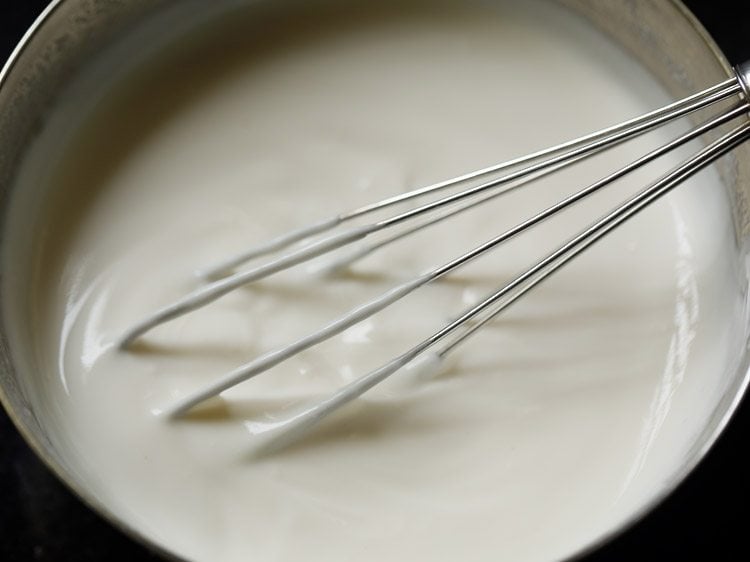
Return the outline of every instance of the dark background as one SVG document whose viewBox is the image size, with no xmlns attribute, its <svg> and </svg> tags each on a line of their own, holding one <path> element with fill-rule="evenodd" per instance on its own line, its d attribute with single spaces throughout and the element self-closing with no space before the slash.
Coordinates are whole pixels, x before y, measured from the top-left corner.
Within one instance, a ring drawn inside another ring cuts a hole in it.
<svg viewBox="0 0 750 562">
<path fill-rule="evenodd" d="M 750 462 L 745 454 L 750 434 L 750 405 L 746 399 L 729 427 L 708 456 L 678 490 L 642 521 L 602 549 L 586 558 L 584 562 L 599 562 L 641 560 L 750 560 L 750 542 L 748 508 L 750 497 L 747 475 Z M 41 560 L 52 561 L 147 560 L 156 558 L 125 537 L 84 506 L 42 466 L 14 429 L 4 412 L 0 411 L 0 560 L 9 561 Z M 733 64 L 750 58 L 750 2 L 719 0 L 684 0 L 713 35 Z M 47 3 L 40 0 L 0 0 L 0 66 L 23 33 Z"/>
</svg>

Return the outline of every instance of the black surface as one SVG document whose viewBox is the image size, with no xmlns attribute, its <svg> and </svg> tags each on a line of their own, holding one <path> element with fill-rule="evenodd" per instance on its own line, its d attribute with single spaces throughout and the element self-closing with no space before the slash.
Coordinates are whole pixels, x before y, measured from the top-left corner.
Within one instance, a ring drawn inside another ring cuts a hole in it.
<svg viewBox="0 0 750 562">
<path fill-rule="evenodd" d="M 641 560 L 746 560 L 750 555 L 748 532 L 750 492 L 747 479 L 750 463 L 745 454 L 750 428 L 750 406 L 746 400 L 727 430 L 705 460 L 678 490 L 644 520 L 602 549 L 586 558 L 584 562 L 599 562 Z M 50 561 L 151 560 L 153 556 L 118 532 L 83 505 L 42 466 L 14 429 L 4 413 L 0 411 L 0 560 L 11 561 L 37 560 Z M 737 2 L 692 0 L 686 2 L 704 23 L 734 63 L 750 58 L 750 2 Z M 46 3 L 36 0 L 2 0 L 0 11 L 0 60 L 5 60 L 15 44 Z"/>
</svg>

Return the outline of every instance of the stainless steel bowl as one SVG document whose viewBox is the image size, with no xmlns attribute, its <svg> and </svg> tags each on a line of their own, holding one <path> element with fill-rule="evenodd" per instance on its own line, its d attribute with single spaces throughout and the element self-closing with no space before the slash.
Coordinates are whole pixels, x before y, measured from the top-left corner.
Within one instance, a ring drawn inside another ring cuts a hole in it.
<svg viewBox="0 0 750 562">
<path fill-rule="evenodd" d="M 0 226 L 4 231 L 10 194 L 25 154 L 39 131 L 44 127 L 47 111 L 81 68 L 89 64 L 103 48 L 144 29 L 157 30 L 171 22 L 193 23 L 248 0 L 132 0 L 121 2 L 106 0 L 54 0 L 26 35 L 0 74 Z M 649 69 L 676 98 L 727 78 L 733 72 L 720 50 L 689 11 L 678 0 L 558 0 L 578 12 L 626 48 Z M 65 455 L 50 439 L 42 416 L 37 416 L 29 396 L 34 373 L 23 372 L 8 343 L 4 314 L 0 316 L 0 399 L 20 432 L 48 467 L 91 507 L 132 537 L 168 557 L 169 553 L 149 541 L 114 515 L 89 492 L 85 481 L 72 468 Z M 747 311 L 743 310 L 734 318 L 737 355 L 724 392 L 712 407 L 713 413 L 681 465 L 659 491 L 633 513 L 625 525 L 611 529 L 583 551 L 593 549 L 641 518 L 677 486 L 703 457 L 715 441 L 737 407 L 749 381 L 748 330 L 750 326 Z M 742 146 L 718 165 L 734 210 L 737 267 L 746 291 L 748 286 L 745 263 L 750 253 L 750 146 Z M 0 271 L 0 283 L 7 273 Z M 287 0 L 291 7 L 298 0 Z"/>
</svg>

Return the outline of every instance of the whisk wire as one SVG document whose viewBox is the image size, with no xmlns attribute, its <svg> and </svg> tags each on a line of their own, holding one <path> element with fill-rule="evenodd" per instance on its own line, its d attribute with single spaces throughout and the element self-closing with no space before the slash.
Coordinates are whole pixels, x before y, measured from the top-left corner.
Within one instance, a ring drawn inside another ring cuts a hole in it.
<svg viewBox="0 0 750 562">
<path fill-rule="evenodd" d="M 600 151 L 653 129 L 665 123 L 707 107 L 742 91 L 738 81 L 734 80 L 708 89 L 682 101 L 667 106 L 648 115 L 653 115 L 650 121 L 638 118 L 610 128 L 614 133 L 594 133 L 581 139 L 596 138 L 586 145 L 580 138 L 560 146 L 574 145 L 574 148 L 506 175 L 364 226 L 356 226 L 312 242 L 308 245 L 253 268 L 213 282 L 199 288 L 178 301 L 161 309 L 129 329 L 119 341 L 119 348 L 125 349 L 141 336 L 159 325 L 200 308 L 240 287 L 267 277 L 353 243 L 382 230 L 502 186 L 508 187 L 499 194 L 508 193 L 524 183 L 513 186 L 512 182 L 540 172 L 546 169 L 577 161 L 586 155 Z M 340 219 L 317 223 L 310 228 L 321 228 L 327 224 L 342 224 Z M 553 153 L 559 151 L 556 146 L 538 154 Z M 508 167 L 505 163 L 494 167 L 499 169 Z M 382 206 L 390 206 L 390 200 L 385 200 Z M 527 162 L 529 157 L 516 160 Z"/>
<path fill-rule="evenodd" d="M 254 247 L 215 266 L 202 271 L 201 275 L 208 279 L 219 276 L 251 260 L 277 251 L 315 235 L 321 234 L 338 226 L 345 222 L 430 194 L 454 187 L 469 181 L 510 169 L 561 153 L 647 125 L 655 128 L 657 119 L 672 120 L 738 93 L 740 87 L 735 79 L 728 79 L 723 82 L 675 102 L 671 103 L 653 111 L 618 124 L 554 146 L 526 155 L 387 198 L 288 232 Z"/>
<path fill-rule="evenodd" d="M 597 182 L 575 193 L 486 242 L 439 267 L 395 287 L 376 298 L 344 314 L 322 328 L 303 337 L 292 343 L 267 353 L 227 374 L 199 391 L 186 397 L 168 409 L 168 416 L 178 417 L 204 401 L 226 390 L 260 374 L 293 356 L 338 334 L 400 300 L 419 288 L 452 272 L 547 219 L 649 162 L 702 135 L 744 114 L 748 109 L 747 104 L 743 103 L 640 158 Z M 580 241 L 574 239 L 576 243 L 569 243 L 551 257 L 546 258 L 510 283 L 498 298 L 503 296 L 517 287 L 561 257 Z M 657 189 L 672 176 L 668 176 L 655 184 L 651 190 Z M 699 161 L 706 149 L 687 162 Z M 617 213 L 622 207 L 612 212 Z M 648 189 L 641 193 L 649 193 Z"/>
<path fill-rule="evenodd" d="M 597 231 L 584 236 L 578 244 L 565 249 L 569 243 L 550 255 L 558 254 L 548 263 L 544 260 L 532 268 L 537 276 L 533 278 L 516 293 L 480 321 L 466 327 L 465 331 L 437 353 L 442 358 L 492 320 L 530 290 L 618 226 L 676 187 L 686 179 L 750 138 L 750 125 L 742 125 L 718 140 L 701 152 L 639 194 L 616 209 L 607 217 L 602 218 L 596 224 L 603 223 Z M 511 290 L 510 284 L 505 286 L 506 293 Z M 748 107 L 742 107 L 742 111 L 747 111 Z"/>
<path fill-rule="evenodd" d="M 344 266 L 372 252 L 478 206 L 547 175 L 684 116 L 739 95 L 741 99 L 707 121 L 593 183 L 577 191 L 457 257 L 397 285 L 373 299 L 350 310 L 315 331 L 260 356 L 167 406 L 162 414 L 177 419 L 205 401 L 338 334 L 390 306 L 425 285 L 442 278 L 649 163 L 723 125 L 749 113 L 750 63 L 736 68 L 736 77 L 639 117 L 535 153 L 394 196 L 280 235 L 203 272 L 206 277 L 215 279 L 176 302 L 161 309 L 129 329 L 117 343 L 124 350 L 145 333 L 163 323 L 201 307 L 246 284 L 253 282 L 358 242 L 375 233 L 426 216 L 423 220 L 390 236 L 350 252 L 329 264 L 329 270 Z M 318 422 L 418 358 L 425 357 L 437 364 L 519 299 L 596 242 L 718 158 L 750 138 L 750 121 L 740 124 L 596 220 L 519 275 L 494 290 L 425 339 L 329 396 L 269 425 L 266 446 L 274 449 L 298 438 Z M 480 179 L 485 180 L 378 220 L 329 233 L 348 221 Z M 238 273 L 223 276 L 245 262 L 283 251 L 282 255 Z M 307 242 L 300 247 L 286 250 L 301 242 Z M 485 179 L 502 171 L 502 176 Z M 440 343 L 440 350 L 432 351 Z"/>
<path fill-rule="evenodd" d="M 720 138 L 665 176 L 594 223 L 515 279 L 490 295 L 456 319 L 420 343 L 376 369 L 343 387 L 327 398 L 316 402 L 279 422 L 275 423 L 266 436 L 266 441 L 257 449 L 257 453 L 271 452 L 296 441 L 322 420 L 363 394 L 413 361 L 431 347 L 481 314 L 500 300 L 500 305 L 475 324 L 435 355 L 441 359 L 528 292 L 575 257 L 623 223 L 669 192 L 686 179 L 718 158 L 750 138 L 750 124 L 745 124 Z M 520 290 L 503 302 L 503 298 L 520 285 Z"/>
</svg>

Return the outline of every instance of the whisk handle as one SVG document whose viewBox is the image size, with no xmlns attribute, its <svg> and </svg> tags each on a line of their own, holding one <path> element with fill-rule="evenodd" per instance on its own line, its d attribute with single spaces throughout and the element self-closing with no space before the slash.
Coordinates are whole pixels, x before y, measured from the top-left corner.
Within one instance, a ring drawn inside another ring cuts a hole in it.
<svg viewBox="0 0 750 562">
<path fill-rule="evenodd" d="M 743 90 L 746 101 L 750 102 L 750 59 L 741 64 L 736 66 L 735 69 L 739 82 Z"/>
</svg>

